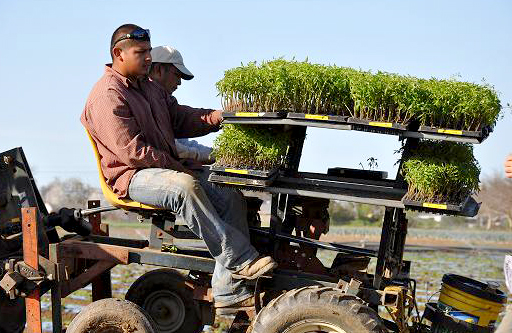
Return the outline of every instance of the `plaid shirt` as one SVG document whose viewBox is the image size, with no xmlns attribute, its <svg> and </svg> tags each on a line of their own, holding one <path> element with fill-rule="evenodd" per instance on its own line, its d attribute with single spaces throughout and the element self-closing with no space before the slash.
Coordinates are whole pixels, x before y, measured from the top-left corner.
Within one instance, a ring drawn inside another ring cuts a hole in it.
<svg viewBox="0 0 512 333">
<path fill-rule="evenodd" d="M 101 159 L 101 167 L 107 183 L 120 198 L 127 197 L 129 182 L 136 171 L 146 168 L 165 168 L 181 171 L 186 171 L 178 156 L 175 145 L 175 138 L 181 138 L 201 136 L 218 130 L 222 119 L 221 112 L 208 109 L 198 109 L 178 104 L 175 98 L 168 95 L 160 85 L 146 78 L 133 82 L 106 65 L 104 74 L 91 91 L 80 119 L 96 143 Z"/>
</svg>

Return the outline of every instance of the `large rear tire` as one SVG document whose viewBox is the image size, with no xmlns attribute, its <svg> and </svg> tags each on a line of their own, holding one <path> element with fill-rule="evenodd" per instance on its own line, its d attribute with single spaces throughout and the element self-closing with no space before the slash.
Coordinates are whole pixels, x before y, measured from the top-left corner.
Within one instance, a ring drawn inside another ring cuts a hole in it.
<svg viewBox="0 0 512 333">
<path fill-rule="evenodd" d="M 191 287 L 185 283 L 186 279 L 183 275 L 176 271 L 171 269 L 164 268 L 148 272 L 138 278 L 130 287 L 125 296 L 126 299 L 142 307 L 149 314 L 156 324 L 157 331 L 163 333 L 171 333 L 175 332 L 186 333 L 197 333 L 201 332 L 204 325 L 201 320 L 199 308 L 193 297 L 193 291 Z"/>
<path fill-rule="evenodd" d="M 289 291 L 273 300 L 259 312 L 252 325 L 252 333 L 330 333 L 382 333 L 387 332 L 376 312 L 370 308 L 358 297 L 343 294 L 338 290 L 326 287 L 312 286 Z"/>
<path fill-rule="evenodd" d="M 93 302 L 84 308 L 71 322 L 66 331 L 68 333 L 124 333 L 128 332 L 133 333 L 156 333 L 153 322 L 142 308 L 131 302 L 119 299 L 109 298 Z"/>
</svg>

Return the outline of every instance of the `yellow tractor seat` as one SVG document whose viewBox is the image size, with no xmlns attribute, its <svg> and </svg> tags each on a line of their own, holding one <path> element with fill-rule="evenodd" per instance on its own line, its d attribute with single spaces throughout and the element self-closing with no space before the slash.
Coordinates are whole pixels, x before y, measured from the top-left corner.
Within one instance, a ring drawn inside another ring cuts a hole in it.
<svg viewBox="0 0 512 333">
<path fill-rule="evenodd" d="M 94 152 L 97 164 L 98 171 L 99 173 L 100 185 L 103 193 L 108 202 L 114 206 L 120 208 L 127 210 L 163 210 L 163 208 L 157 207 L 126 199 L 120 199 L 111 189 L 106 182 L 104 175 L 101 168 L 100 157 L 97 147 L 95 142 L 88 131 L 86 130 L 87 135 L 92 145 Z"/>
</svg>

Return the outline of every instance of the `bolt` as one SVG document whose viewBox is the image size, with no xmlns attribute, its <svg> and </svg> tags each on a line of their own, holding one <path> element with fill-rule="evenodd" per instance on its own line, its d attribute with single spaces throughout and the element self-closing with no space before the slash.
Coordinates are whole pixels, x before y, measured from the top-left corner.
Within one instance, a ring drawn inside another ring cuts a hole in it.
<svg viewBox="0 0 512 333">
<path fill-rule="evenodd" d="M 12 156 L 6 155 L 4 157 L 3 155 L 3 160 L 5 164 L 9 165 L 12 161 L 13 160 Z"/>
</svg>

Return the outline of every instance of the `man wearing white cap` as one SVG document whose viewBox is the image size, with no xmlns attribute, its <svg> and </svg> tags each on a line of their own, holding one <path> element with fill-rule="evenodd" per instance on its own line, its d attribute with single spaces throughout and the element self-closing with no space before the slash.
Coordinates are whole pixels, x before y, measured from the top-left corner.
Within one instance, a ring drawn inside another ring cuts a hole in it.
<svg viewBox="0 0 512 333">
<path fill-rule="evenodd" d="M 251 289 L 247 285 L 244 280 L 234 275 L 217 261 L 212 280 L 212 286 L 217 314 L 227 314 L 234 313 L 239 310 L 247 310 L 253 308 L 254 300 Z M 181 83 L 181 78 L 191 80 L 194 76 L 185 66 L 180 52 L 169 46 L 158 46 L 151 50 L 152 63 L 149 75 L 152 80 L 164 88 L 170 96 Z M 233 189 L 219 187 L 207 182 L 203 187 L 216 198 L 216 208 L 229 216 L 230 225 L 242 233 L 244 238 L 249 239 L 246 217 L 246 204 L 241 193 Z M 180 159 L 192 159 L 203 164 L 213 163 L 210 157 L 211 148 L 201 145 L 196 142 L 185 139 L 175 139 L 176 146 Z M 260 265 L 266 265 L 273 268 L 278 264 L 268 257 L 262 260 Z M 196 177 L 207 179 L 207 174 L 200 170 L 196 173 Z M 181 112 L 188 112 L 187 107 L 180 105 Z M 233 240 L 239 236 L 230 235 Z M 171 96 L 172 100 L 176 98 Z"/>
<path fill-rule="evenodd" d="M 159 46 L 152 49 L 151 53 L 152 59 L 152 65 L 149 74 L 152 80 L 160 84 L 171 95 L 181 83 L 181 79 L 190 80 L 195 76 L 185 67 L 182 56 L 179 51 L 169 46 Z M 190 140 L 185 138 L 175 140 L 177 150 L 180 158 L 194 160 L 202 164 L 210 164 L 214 162 L 214 158 L 210 156 L 212 148 L 200 144 L 194 140 Z"/>
</svg>

